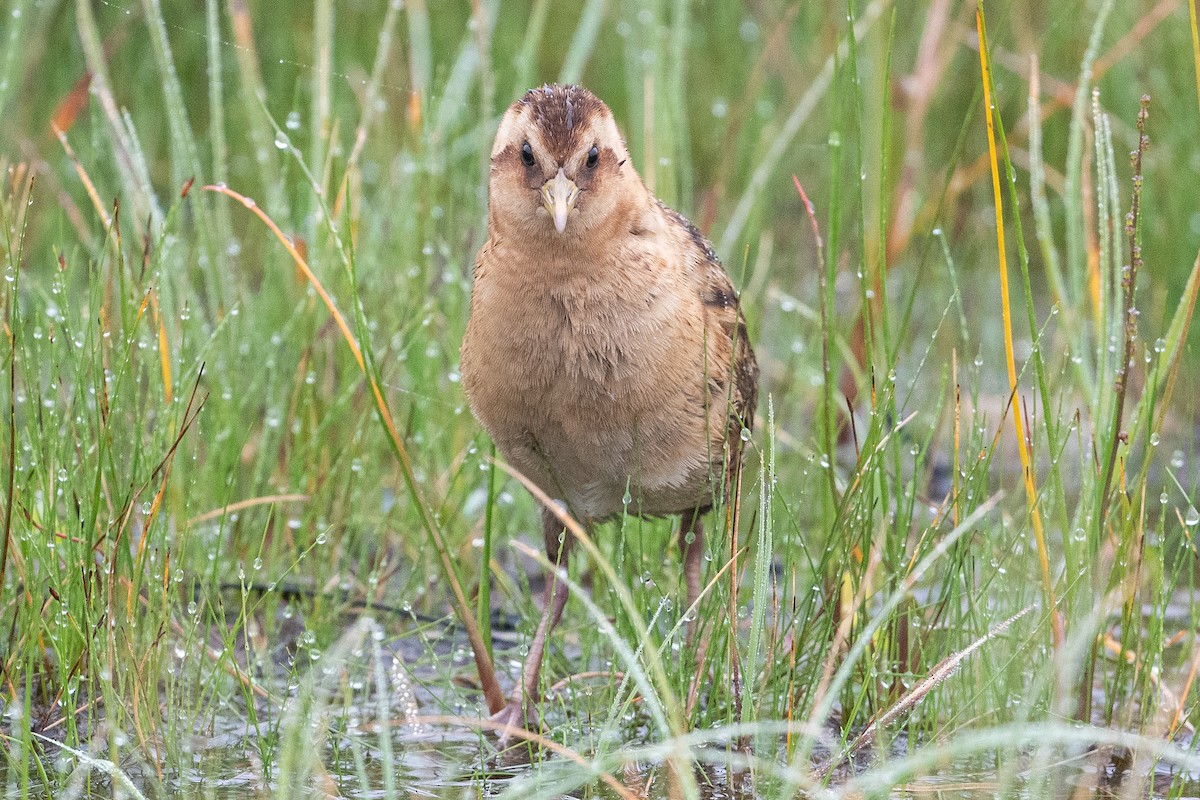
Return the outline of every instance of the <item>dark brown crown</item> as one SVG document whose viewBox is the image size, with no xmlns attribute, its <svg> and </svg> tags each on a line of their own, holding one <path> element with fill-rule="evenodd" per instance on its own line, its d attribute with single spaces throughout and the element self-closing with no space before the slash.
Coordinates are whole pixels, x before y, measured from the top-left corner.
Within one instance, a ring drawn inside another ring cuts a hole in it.
<svg viewBox="0 0 1200 800">
<path fill-rule="evenodd" d="M 587 128 L 586 122 L 606 108 L 601 100 L 585 88 L 578 86 L 552 84 L 529 90 L 519 102 L 531 110 L 532 118 L 541 132 L 545 146 L 557 154 L 567 154 L 573 152 L 584 144 L 583 137 Z"/>
</svg>

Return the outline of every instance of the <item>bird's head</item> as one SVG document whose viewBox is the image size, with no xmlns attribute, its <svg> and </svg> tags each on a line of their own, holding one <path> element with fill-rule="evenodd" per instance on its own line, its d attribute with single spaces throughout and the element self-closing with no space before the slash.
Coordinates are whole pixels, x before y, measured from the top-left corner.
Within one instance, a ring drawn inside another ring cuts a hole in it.
<svg viewBox="0 0 1200 800">
<path fill-rule="evenodd" d="M 500 124 L 491 155 L 491 172 L 489 182 L 489 216 L 505 229 L 523 231 L 530 234 L 573 239 L 590 231 L 601 231 L 619 219 L 619 215 L 645 193 L 640 177 L 628 162 L 629 155 L 609 108 L 591 92 L 581 87 L 552 85 L 531 90 L 509 108 Z"/>
</svg>

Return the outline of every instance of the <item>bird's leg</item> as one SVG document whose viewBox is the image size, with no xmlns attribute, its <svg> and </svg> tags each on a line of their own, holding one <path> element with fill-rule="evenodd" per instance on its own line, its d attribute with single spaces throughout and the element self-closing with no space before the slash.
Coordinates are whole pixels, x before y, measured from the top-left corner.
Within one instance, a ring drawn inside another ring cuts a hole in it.
<svg viewBox="0 0 1200 800">
<path fill-rule="evenodd" d="M 557 570 L 552 570 L 547 579 L 545 590 L 545 608 L 524 662 L 521 677 L 506 707 L 492 717 L 494 722 L 526 728 L 537 724 L 537 714 L 534 704 L 538 696 L 537 687 L 548 636 L 562 616 L 569 594 L 568 586 L 559 579 Z M 550 562 L 565 571 L 572 538 L 555 514 L 550 509 L 543 509 L 543 530 L 546 553 Z M 502 743 L 508 740 L 507 732 L 502 731 L 499 738 Z"/>
<path fill-rule="evenodd" d="M 691 610 L 700 593 L 701 562 L 704 545 L 704 535 L 701 510 L 694 509 L 682 515 L 679 537 L 679 545 L 682 559 L 687 601 L 686 612 L 690 614 L 687 624 L 687 642 L 689 646 L 693 641 L 697 614 Z"/>
</svg>

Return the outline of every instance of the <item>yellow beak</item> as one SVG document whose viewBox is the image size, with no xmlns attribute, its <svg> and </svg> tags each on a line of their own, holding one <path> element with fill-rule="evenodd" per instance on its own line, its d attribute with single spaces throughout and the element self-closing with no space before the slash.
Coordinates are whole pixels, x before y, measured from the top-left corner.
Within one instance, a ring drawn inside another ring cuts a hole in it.
<svg viewBox="0 0 1200 800">
<path fill-rule="evenodd" d="M 564 232 L 570 211 L 574 208 L 579 192 L 577 185 L 565 176 L 564 170 L 560 168 L 556 176 L 544 183 L 541 192 L 544 206 L 553 220 L 556 230 L 560 233 Z"/>
</svg>

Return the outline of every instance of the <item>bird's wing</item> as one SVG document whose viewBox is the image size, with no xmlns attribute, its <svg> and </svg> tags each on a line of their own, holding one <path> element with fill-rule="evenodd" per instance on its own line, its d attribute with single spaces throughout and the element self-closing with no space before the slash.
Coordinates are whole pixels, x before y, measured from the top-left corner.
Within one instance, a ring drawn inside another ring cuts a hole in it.
<svg viewBox="0 0 1200 800">
<path fill-rule="evenodd" d="M 686 217 L 660 203 L 666 216 L 685 233 L 686 244 L 699 264 L 697 288 L 706 313 L 706 323 L 710 330 L 720 330 L 728 339 L 729 349 L 721 352 L 717 366 L 726 372 L 715 384 L 720 387 L 727 387 L 724 397 L 712 397 L 715 402 L 727 401 L 729 405 L 728 437 L 732 451 L 740 449 L 741 429 L 752 430 L 757 399 L 759 368 L 748 337 L 746 321 L 736 292 L 729 277 L 706 238 Z"/>
</svg>

